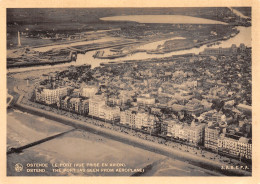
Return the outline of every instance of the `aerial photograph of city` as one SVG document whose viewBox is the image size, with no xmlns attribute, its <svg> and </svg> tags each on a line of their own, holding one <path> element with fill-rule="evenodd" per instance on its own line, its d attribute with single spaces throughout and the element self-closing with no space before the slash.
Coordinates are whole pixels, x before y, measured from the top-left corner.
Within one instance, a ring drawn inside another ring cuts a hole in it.
<svg viewBox="0 0 260 184">
<path fill-rule="evenodd" d="M 6 142 L 6 176 L 167 176 L 252 176 L 252 64 L 251 7 L 220 7 L 116 8 L 6 8 L 6 53 L 7 103 Z"/>
</svg>

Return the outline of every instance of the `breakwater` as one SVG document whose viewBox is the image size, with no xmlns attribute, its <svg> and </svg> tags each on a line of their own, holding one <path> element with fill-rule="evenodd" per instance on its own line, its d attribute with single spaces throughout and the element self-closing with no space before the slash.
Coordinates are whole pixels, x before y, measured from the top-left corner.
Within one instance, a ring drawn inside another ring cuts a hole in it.
<svg viewBox="0 0 260 184">
<path fill-rule="evenodd" d="M 28 144 L 17 148 L 12 148 L 6 152 L 8 153 L 6 154 L 19 153 L 23 151 L 23 150 L 37 145 L 48 141 L 53 139 L 64 135 L 77 129 L 73 129 L 65 132 L 63 132 L 59 134 L 48 137 L 45 138 L 34 142 Z"/>
<path fill-rule="evenodd" d="M 77 52 L 73 51 L 71 51 L 69 55 L 68 54 L 67 59 L 62 60 L 58 60 L 42 61 L 44 62 L 38 61 L 32 61 L 27 63 L 25 62 L 20 63 L 8 64 L 8 61 L 7 64 L 7 69 L 12 68 L 13 68 L 30 67 L 35 66 L 52 65 L 68 63 L 74 61 L 76 61 L 77 57 Z"/>
<path fill-rule="evenodd" d="M 68 63 L 72 61 L 71 59 L 68 60 L 54 61 L 38 62 L 23 63 L 13 64 L 7 64 L 7 69 L 12 68 L 28 67 L 35 66 L 51 65 L 61 64 L 66 63 Z"/>
</svg>

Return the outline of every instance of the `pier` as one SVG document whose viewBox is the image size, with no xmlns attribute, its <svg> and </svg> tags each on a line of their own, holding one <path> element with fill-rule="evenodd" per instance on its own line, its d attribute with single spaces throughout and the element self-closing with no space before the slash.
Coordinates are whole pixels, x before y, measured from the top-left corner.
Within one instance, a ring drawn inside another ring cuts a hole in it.
<svg viewBox="0 0 260 184">
<path fill-rule="evenodd" d="M 65 132 L 63 132 L 59 134 L 48 137 L 34 142 L 28 144 L 17 148 L 11 148 L 11 149 L 7 151 L 7 155 L 14 153 L 20 153 L 25 149 L 35 146 L 40 144 L 51 140 L 59 137 L 69 133 L 76 130 L 77 129 L 73 129 Z"/>
</svg>

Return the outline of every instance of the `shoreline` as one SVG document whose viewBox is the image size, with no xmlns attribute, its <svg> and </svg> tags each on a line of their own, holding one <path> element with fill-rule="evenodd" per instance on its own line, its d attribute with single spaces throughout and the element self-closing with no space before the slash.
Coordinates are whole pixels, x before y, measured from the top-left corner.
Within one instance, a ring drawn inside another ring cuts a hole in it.
<svg viewBox="0 0 260 184">
<path fill-rule="evenodd" d="M 237 31 L 233 37 L 230 33 L 230 35 L 219 38 L 215 38 L 210 40 L 208 40 L 198 43 L 196 43 L 191 46 L 185 46 L 179 47 L 172 49 L 164 49 L 160 50 L 156 49 L 155 50 L 139 49 L 134 50 L 124 54 L 103 56 L 99 56 L 98 54 L 94 57 L 101 59 L 108 59 L 123 58 L 127 56 L 128 55 L 130 55 L 141 52 L 144 52 L 151 55 L 165 54 L 172 53 L 178 51 L 182 51 L 189 50 L 195 48 L 199 48 L 205 45 L 212 44 L 219 41 L 223 41 L 228 40 L 234 37 L 238 34 L 239 34 L 239 30 L 238 33 Z M 155 42 L 155 40 L 151 41 L 153 42 L 149 41 L 144 41 L 142 42 L 147 44 Z M 162 39 L 158 39 L 159 41 Z"/>
<path fill-rule="evenodd" d="M 32 67 L 37 66 L 53 65 L 63 64 L 65 63 L 69 63 L 73 61 L 71 60 L 66 60 L 64 61 L 53 61 L 55 62 L 50 61 L 46 62 L 28 63 L 24 63 L 12 65 L 7 65 L 7 69 L 16 68 Z"/>
<path fill-rule="evenodd" d="M 72 63 L 74 60 L 71 58 L 67 60 L 58 61 L 54 61 L 36 62 L 23 63 L 9 64 L 7 62 L 7 69 L 16 68 L 22 68 L 38 66 L 52 65 L 56 65 L 68 63 Z M 75 52 L 76 52 L 76 56 L 78 54 L 85 54 L 86 52 L 98 50 L 109 48 L 111 48 L 119 46 L 129 45 L 137 43 L 139 43 L 139 41 L 135 41 L 135 42 L 124 43 L 120 43 L 109 45 L 100 46 L 92 48 L 86 48 L 85 49 L 86 45 L 82 45 L 80 46 L 84 48 L 80 48 L 80 49 L 75 46 L 76 47 L 67 47 L 65 48 L 70 49 L 71 53 Z M 70 56 L 68 57 L 72 57 L 70 53 Z M 123 57 L 121 56 L 120 56 L 118 57 Z M 116 57 L 117 59 L 117 56 Z"/>
<path fill-rule="evenodd" d="M 181 51 L 187 51 L 187 52 L 191 49 L 196 49 L 208 44 L 213 43 L 214 43 L 217 41 L 223 41 L 223 42 L 231 39 L 239 34 L 240 34 L 240 30 L 238 28 L 239 32 L 237 34 L 232 37 L 231 36 L 227 38 L 221 38 L 205 41 L 205 43 L 203 42 L 199 43 L 199 45 L 195 46 L 196 44 L 191 48 L 181 48 L 176 49 L 175 47 L 174 51 L 167 51 L 169 50 L 163 51 L 163 54 L 168 54 Z M 75 47 L 68 48 L 72 51 L 77 52 L 77 54 L 84 54 L 89 51 L 100 50 L 104 48 L 112 48 L 117 46 L 119 45 L 114 45 L 112 46 L 111 46 L 99 48 L 83 49 L 73 48 Z M 143 52 L 147 53 L 147 51 L 145 50 L 134 50 L 136 51 L 132 51 L 132 53 L 126 53 L 126 55 L 131 55 L 136 53 Z M 157 57 L 159 55 L 157 54 L 162 54 L 160 50 L 160 52 L 154 50 L 153 53 L 150 54 L 150 57 L 154 57 L 153 56 L 157 58 Z M 113 57 L 110 62 L 114 62 L 114 60 L 112 60 L 115 59 L 119 58 L 128 60 L 127 58 L 123 57 L 117 57 L 117 55 L 113 55 Z M 25 67 L 18 67 L 10 68 L 10 70 L 20 68 L 26 68 L 30 69 L 30 67 L 23 66 Z M 45 65 L 39 66 L 41 65 L 37 65 L 40 67 L 36 69 L 34 69 L 32 65 L 32 70 L 39 70 L 43 66 L 47 66 L 49 65 Z M 55 66 L 59 67 L 58 65 L 61 65 L 60 67 L 63 67 L 61 63 L 56 64 L 54 63 L 50 66 Z M 137 42 L 134 42 L 130 43 L 125 43 L 122 45 L 126 44 L 134 44 Z M 159 58 L 164 58 L 168 56 L 166 56 L 160 56 Z M 16 72 L 10 71 L 7 72 L 10 73 L 14 73 Z M 101 57 L 101 58 L 98 59 L 106 59 Z M 70 63 L 73 65 L 73 62 Z M 235 26 L 238 27 L 240 26 Z M 121 45 L 123 44 L 119 44 Z"/>
<path fill-rule="evenodd" d="M 91 131 L 92 133 L 100 135 L 126 144 L 131 145 L 153 152 L 157 153 L 179 160 L 183 161 L 188 163 L 202 168 L 211 170 L 225 175 L 232 176 L 252 176 L 252 173 L 245 170 L 235 169 L 231 170 L 220 169 L 226 165 L 217 162 L 200 157 L 193 155 L 189 153 L 174 149 L 155 143 L 131 136 L 112 130 L 104 128 L 99 127 L 88 123 L 73 119 L 60 115 L 51 112 L 36 108 L 20 103 L 23 97 L 22 94 L 15 105 L 19 110 L 34 114 L 38 116 L 42 116 L 49 119 L 57 121 L 57 122 L 87 131 Z"/>
</svg>

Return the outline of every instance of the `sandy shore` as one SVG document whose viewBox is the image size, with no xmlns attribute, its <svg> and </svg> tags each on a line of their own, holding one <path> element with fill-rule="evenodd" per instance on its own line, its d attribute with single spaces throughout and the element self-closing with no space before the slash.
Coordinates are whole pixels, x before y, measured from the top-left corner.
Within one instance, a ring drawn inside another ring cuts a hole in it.
<svg viewBox="0 0 260 184">
<path fill-rule="evenodd" d="M 8 175 L 32 176 L 39 175 L 66 176 L 70 175 L 95 176 L 129 176 L 133 174 L 132 172 L 120 173 L 113 172 L 107 173 L 102 172 L 98 173 L 85 173 L 81 172 L 71 173 L 66 172 L 62 173 L 53 173 L 51 164 L 58 163 L 122 163 L 126 165 L 122 168 L 143 168 L 149 165 L 153 166 L 147 170 L 143 176 L 201 176 L 216 175 L 216 173 L 208 171 L 204 169 L 196 167 L 187 163 L 169 158 L 163 155 L 152 152 L 130 145 L 119 142 L 112 139 L 108 139 L 93 133 L 79 130 L 70 133 L 63 136 L 24 150 L 19 154 L 11 154 L 7 156 Z M 8 124 L 14 124 L 17 130 L 23 130 L 17 133 L 17 137 L 20 140 L 24 138 L 33 140 L 35 136 L 39 138 L 39 134 L 37 134 L 43 127 L 47 127 L 41 134 L 44 138 L 44 135 L 51 131 L 48 127 L 54 126 L 52 128 L 68 127 L 57 122 L 18 111 L 14 111 L 13 114 L 9 113 L 8 116 L 15 117 L 19 116 L 21 118 L 14 121 L 11 117 L 8 120 Z M 14 165 L 18 162 L 25 166 L 28 163 L 49 163 L 45 173 L 28 173 L 24 171 L 20 173 L 14 172 Z M 23 121 L 28 118 L 32 119 L 35 124 L 37 124 L 33 127 Z M 16 132 L 12 131 L 8 133 L 8 137 L 12 137 Z M 35 126 L 41 124 L 39 127 Z"/>
<path fill-rule="evenodd" d="M 54 121 L 48 120 L 46 123 L 45 118 L 40 117 L 36 119 L 32 118 L 33 115 L 27 113 L 19 112 L 19 111 L 15 113 L 13 112 L 9 112 L 7 118 L 7 135 L 8 133 L 7 140 L 7 147 L 17 147 L 22 146 L 27 144 L 44 138 L 50 136 L 66 131 L 73 129 L 72 127 L 60 124 Z M 22 116 L 20 115 L 18 114 L 22 114 Z"/>
<path fill-rule="evenodd" d="M 159 159 L 163 159 L 165 156 L 161 155 L 128 145 L 111 139 L 107 139 L 99 135 L 84 131 L 75 131 L 60 137 L 24 150 L 21 154 L 12 154 L 8 155 L 8 171 L 9 175 L 33 175 L 33 173 L 18 173 L 14 171 L 14 165 L 18 162 L 24 165 L 35 162 L 38 163 L 40 162 L 49 164 L 48 173 L 38 173 L 35 175 L 70 175 L 71 173 L 53 173 L 51 169 L 51 164 L 56 163 L 68 163 L 66 162 L 75 163 L 124 163 L 126 168 L 142 168 L 154 162 Z M 7 114 L 11 117 L 8 119 L 8 137 L 13 146 L 17 146 L 24 145 L 35 140 L 41 139 L 53 134 L 55 132 L 73 128 L 51 120 L 42 118 L 22 112 L 17 112 Z M 107 175 L 105 176 L 114 175 L 123 175 L 128 176 L 133 173 L 117 173 L 113 172 L 111 173 L 72 173 L 74 175 Z M 30 126 L 30 124 L 24 121 L 29 119 L 31 119 L 35 126 Z M 19 116 L 21 119 L 14 119 Z"/>
</svg>

